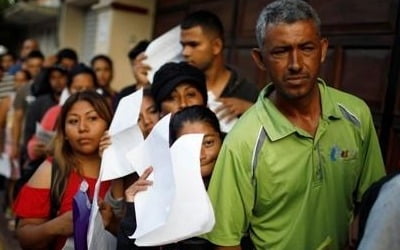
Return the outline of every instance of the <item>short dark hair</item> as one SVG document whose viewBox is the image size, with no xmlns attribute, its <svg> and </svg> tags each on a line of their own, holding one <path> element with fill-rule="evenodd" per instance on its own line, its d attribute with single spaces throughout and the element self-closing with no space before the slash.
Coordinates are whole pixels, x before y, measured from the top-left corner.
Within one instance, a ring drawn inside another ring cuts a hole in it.
<svg viewBox="0 0 400 250">
<path fill-rule="evenodd" d="M 145 51 L 148 46 L 150 42 L 147 40 L 141 40 L 130 50 L 128 54 L 128 58 L 131 60 L 134 60 L 141 52 Z"/>
<path fill-rule="evenodd" d="M 108 56 L 103 54 L 100 54 L 95 56 L 91 59 L 90 63 L 93 69 L 94 63 L 98 60 L 103 60 L 105 61 L 109 64 L 111 69 L 113 69 L 113 63 L 112 59 Z"/>
<path fill-rule="evenodd" d="M 56 57 L 57 57 L 57 64 L 59 64 L 60 63 L 62 59 L 66 58 L 76 61 L 74 62 L 78 62 L 78 56 L 75 50 L 69 48 L 65 48 L 60 50 L 59 50 Z"/>
<path fill-rule="evenodd" d="M 15 54 L 15 53 L 9 51 L 5 53 L 0 57 L 2 58 L 6 56 L 8 56 L 13 57 L 11 58 L 15 61 L 17 58 Z"/>
<path fill-rule="evenodd" d="M 169 126 L 170 134 L 169 136 L 170 144 L 171 145 L 178 139 L 177 136 L 179 132 L 183 127 L 184 123 L 189 122 L 189 123 L 198 122 L 204 122 L 208 124 L 219 134 L 222 140 L 222 133 L 220 127 L 219 121 L 215 113 L 208 108 L 204 106 L 198 105 L 187 107 L 179 111 L 172 115 Z"/>
<path fill-rule="evenodd" d="M 26 60 L 28 60 L 32 58 L 38 58 L 44 60 L 44 56 L 42 52 L 38 50 L 34 50 L 32 51 L 27 55 Z"/>
<path fill-rule="evenodd" d="M 86 74 L 90 75 L 96 88 L 99 86 L 97 80 L 96 76 L 93 70 L 89 67 L 82 63 L 79 63 L 71 69 L 71 70 L 68 74 L 68 79 L 67 86 L 69 89 L 73 81 L 74 77 L 80 74 Z"/>
<path fill-rule="evenodd" d="M 196 26 L 200 26 L 201 28 L 214 33 L 218 35 L 219 38 L 224 39 L 224 28 L 222 23 L 219 17 L 213 13 L 205 10 L 200 10 L 189 14 L 189 15 L 184 18 L 180 25 L 182 30 L 183 29 L 188 29 L 192 28 Z"/>
</svg>

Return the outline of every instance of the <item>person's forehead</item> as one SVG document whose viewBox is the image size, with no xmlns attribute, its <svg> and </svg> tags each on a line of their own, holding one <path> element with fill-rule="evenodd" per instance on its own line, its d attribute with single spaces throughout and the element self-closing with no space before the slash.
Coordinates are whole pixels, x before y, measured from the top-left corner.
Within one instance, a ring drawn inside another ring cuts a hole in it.
<svg viewBox="0 0 400 250">
<path fill-rule="evenodd" d="M 202 37 L 207 36 L 205 29 L 201 26 L 199 25 L 197 25 L 187 29 L 182 29 L 181 34 L 181 38 L 191 38 Z"/>
<path fill-rule="evenodd" d="M 307 39 L 308 38 L 313 39 L 319 37 L 319 33 L 316 25 L 313 21 L 307 20 L 302 20 L 291 23 L 283 23 L 283 22 L 272 24 L 267 24 L 265 31 L 265 40 L 288 39 L 292 39 L 300 37 Z"/>
<path fill-rule="evenodd" d="M 76 102 L 71 106 L 71 107 L 69 111 L 67 112 L 67 116 L 72 115 L 85 114 L 89 114 L 95 112 L 97 112 L 96 111 L 92 105 L 92 104 L 85 100 L 81 100 Z"/>
<path fill-rule="evenodd" d="M 38 57 L 34 57 L 32 58 L 28 58 L 27 61 L 28 64 L 39 64 L 43 62 L 45 60 L 43 59 Z"/>
</svg>

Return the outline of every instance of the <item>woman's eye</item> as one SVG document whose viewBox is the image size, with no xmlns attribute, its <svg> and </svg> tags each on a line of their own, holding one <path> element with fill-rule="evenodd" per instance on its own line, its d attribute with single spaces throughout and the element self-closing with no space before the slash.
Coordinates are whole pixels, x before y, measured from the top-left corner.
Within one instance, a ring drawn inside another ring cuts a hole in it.
<svg viewBox="0 0 400 250">
<path fill-rule="evenodd" d="M 157 109 L 155 107 L 151 107 L 153 108 L 149 109 L 149 113 L 154 114 L 158 113 L 157 112 Z"/>
<path fill-rule="evenodd" d="M 67 124 L 74 125 L 78 123 L 78 120 L 76 119 L 68 119 L 67 122 Z"/>
<path fill-rule="evenodd" d="M 203 142 L 203 146 L 208 147 L 210 147 L 214 145 L 215 141 L 213 140 L 206 140 Z"/>
<path fill-rule="evenodd" d="M 95 121 L 99 118 L 96 116 L 90 116 L 89 119 L 91 121 Z"/>
<path fill-rule="evenodd" d="M 187 96 L 192 98 L 195 97 L 196 97 L 197 93 L 195 91 L 191 91 L 187 93 Z"/>
</svg>

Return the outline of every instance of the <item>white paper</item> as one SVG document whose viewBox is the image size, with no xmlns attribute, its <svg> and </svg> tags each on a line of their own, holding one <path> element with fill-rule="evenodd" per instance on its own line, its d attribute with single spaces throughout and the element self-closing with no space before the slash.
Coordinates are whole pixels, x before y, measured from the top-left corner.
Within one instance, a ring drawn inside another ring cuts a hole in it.
<svg viewBox="0 0 400 250">
<path fill-rule="evenodd" d="M 138 145 L 143 141 L 143 135 L 137 123 L 139 115 L 143 92 L 141 89 L 122 99 L 119 104 L 109 129 L 109 133 L 111 140 L 111 144 L 108 148 L 104 150 L 102 158 L 101 167 L 103 171 L 101 178 L 102 181 L 111 180 L 125 176 L 134 172 L 134 168 L 129 162 L 126 157 L 127 152 Z"/>
<path fill-rule="evenodd" d="M 5 153 L 3 152 L 0 156 L 0 175 L 5 176 L 3 177 L 10 178 L 11 176 L 11 164 L 9 156 Z"/>
<path fill-rule="evenodd" d="M 151 42 L 145 51 L 145 55 L 147 55 L 147 59 L 143 62 L 151 66 L 151 70 L 149 71 L 147 76 L 150 83 L 154 82 L 153 81 L 154 75 L 157 70 L 163 65 L 168 62 L 178 62 L 183 60 L 181 53 L 182 51 L 182 46 L 180 43 L 180 35 L 181 31 L 180 26 L 176 26 L 156 39 Z"/>
<path fill-rule="evenodd" d="M 227 133 L 232 129 L 234 125 L 238 120 L 238 118 L 235 118 L 228 122 L 227 123 L 226 119 L 221 119 L 219 118 L 217 113 L 215 112 L 217 108 L 224 104 L 223 103 L 218 101 L 217 100 L 213 94 L 212 92 L 208 91 L 208 106 L 217 116 L 219 120 L 220 124 L 221 131 Z"/>
<path fill-rule="evenodd" d="M 133 93 L 121 99 L 118 105 L 109 129 L 109 134 L 112 136 L 126 129 L 131 128 L 137 124 L 141 106 L 143 94 L 143 89 L 141 88 Z"/>
<path fill-rule="evenodd" d="M 97 211 L 94 221 L 93 231 L 93 235 L 95 235 L 95 240 L 91 240 L 89 246 L 88 245 L 88 250 L 109 249 L 116 249 L 117 245 L 117 238 L 104 228 L 102 219 L 101 214 Z"/>
<path fill-rule="evenodd" d="M 172 205 L 163 209 L 170 210 L 166 222 L 161 226 L 144 235 L 136 237 L 135 244 L 139 246 L 151 246 L 167 244 L 179 241 L 209 232 L 213 227 L 215 222 L 213 210 L 209 199 L 201 176 L 200 165 L 200 156 L 201 146 L 203 138 L 203 134 L 188 134 L 180 137 L 170 149 L 172 164 L 173 179 L 175 190 Z M 148 223 L 148 218 L 156 214 L 148 214 L 141 223 Z M 163 196 L 165 190 L 159 189 L 159 196 Z M 148 205 L 156 205 L 149 198 Z M 160 180 L 155 177 L 153 186 Z M 150 194 L 146 191 L 143 196 Z M 154 172 L 159 171 L 156 166 Z M 135 205 L 140 202 L 136 200 Z"/>
<path fill-rule="evenodd" d="M 95 185 L 94 194 L 91 209 L 91 215 L 90 213 L 88 232 L 87 236 L 88 250 L 107 249 L 116 249 L 117 245 L 117 239 L 110 233 L 105 229 L 103 223 L 101 215 L 99 211 L 98 202 L 97 204 L 101 183 L 101 178 L 103 175 L 104 169 L 100 169 L 99 177 Z M 100 249 L 99 246 L 103 246 Z M 95 235 L 95 238 L 92 237 Z"/>
<path fill-rule="evenodd" d="M 137 124 L 142 100 L 143 90 L 140 89 L 130 95 L 125 97 L 120 101 L 109 129 L 109 133 L 112 143 L 103 153 L 99 177 L 95 187 L 91 211 L 87 238 L 88 240 L 88 249 L 93 250 L 97 250 L 99 246 L 106 247 L 103 249 L 116 249 L 116 239 L 112 235 L 107 233 L 103 226 L 97 202 L 101 181 L 105 181 L 122 177 L 135 171 L 127 159 L 126 154 L 129 150 L 135 147 L 143 141 L 143 136 Z M 93 235 L 97 235 L 94 241 Z M 115 246 L 108 248 L 106 246 Z"/>
<path fill-rule="evenodd" d="M 49 130 L 45 130 L 41 125 L 40 123 L 36 122 L 36 130 L 35 135 L 38 141 L 39 141 L 45 144 L 46 145 L 50 143 L 52 139 L 55 135 L 56 132 L 54 131 Z"/>
<path fill-rule="evenodd" d="M 165 224 L 174 196 L 174 183 L 172 169 L 172 164 L 169 151 L 169 144 L 168 137 L 170 114 L 160 120 L 154 127 L 151 132 L 143 143 L 129 152 L 127 156 L 131 163 L 135 168 L 140 176 L 147 167 L 152 166 L 154 170 L 152 174 L 147 178 L 154 181 L 153 185 L 147 191 L 136 194 L 135 201 L 135 206 L 137 222 L 137 229 L 132 237 L 136 238 L 148 233 Z"/>
<path fill-rule="evenodd" d="M 61 94 L 59 101 L 59 105 L 61 106 L 63 105 L 70 95 L 69 90 L 68 92 L 68 88 L 64 88 Z"/>
</svg>

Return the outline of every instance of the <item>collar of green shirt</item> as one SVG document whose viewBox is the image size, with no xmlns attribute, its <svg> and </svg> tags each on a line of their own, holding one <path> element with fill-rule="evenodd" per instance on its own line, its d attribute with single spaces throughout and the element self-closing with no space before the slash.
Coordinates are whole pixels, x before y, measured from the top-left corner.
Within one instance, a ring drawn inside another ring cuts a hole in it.
<svg viewBox="0 0 400 250">
<path fill-rule="evenodd" d="M 271 100 L 264 97 L 274 89 L 273 84 L 270 83 L 262 90 L 256 103 L 256 108 L 258 117 L 260 120 L 270 139 L 274 141 L 281 139 L 293 133 L 297 132 L 302 135 L 305 132 L 302 132 L 291 123 L 276 107 L 271 101 Z M 318 83 L 321 96 L 322 110 L 322 119 L 328 121 L 334 120 L 341 119 L 343 116 L 339 109 L 337 105 L 333 100 L 331 94 L 330 96 L 329 88 L 323 80 L 319 78 Z"/>
</svg>

